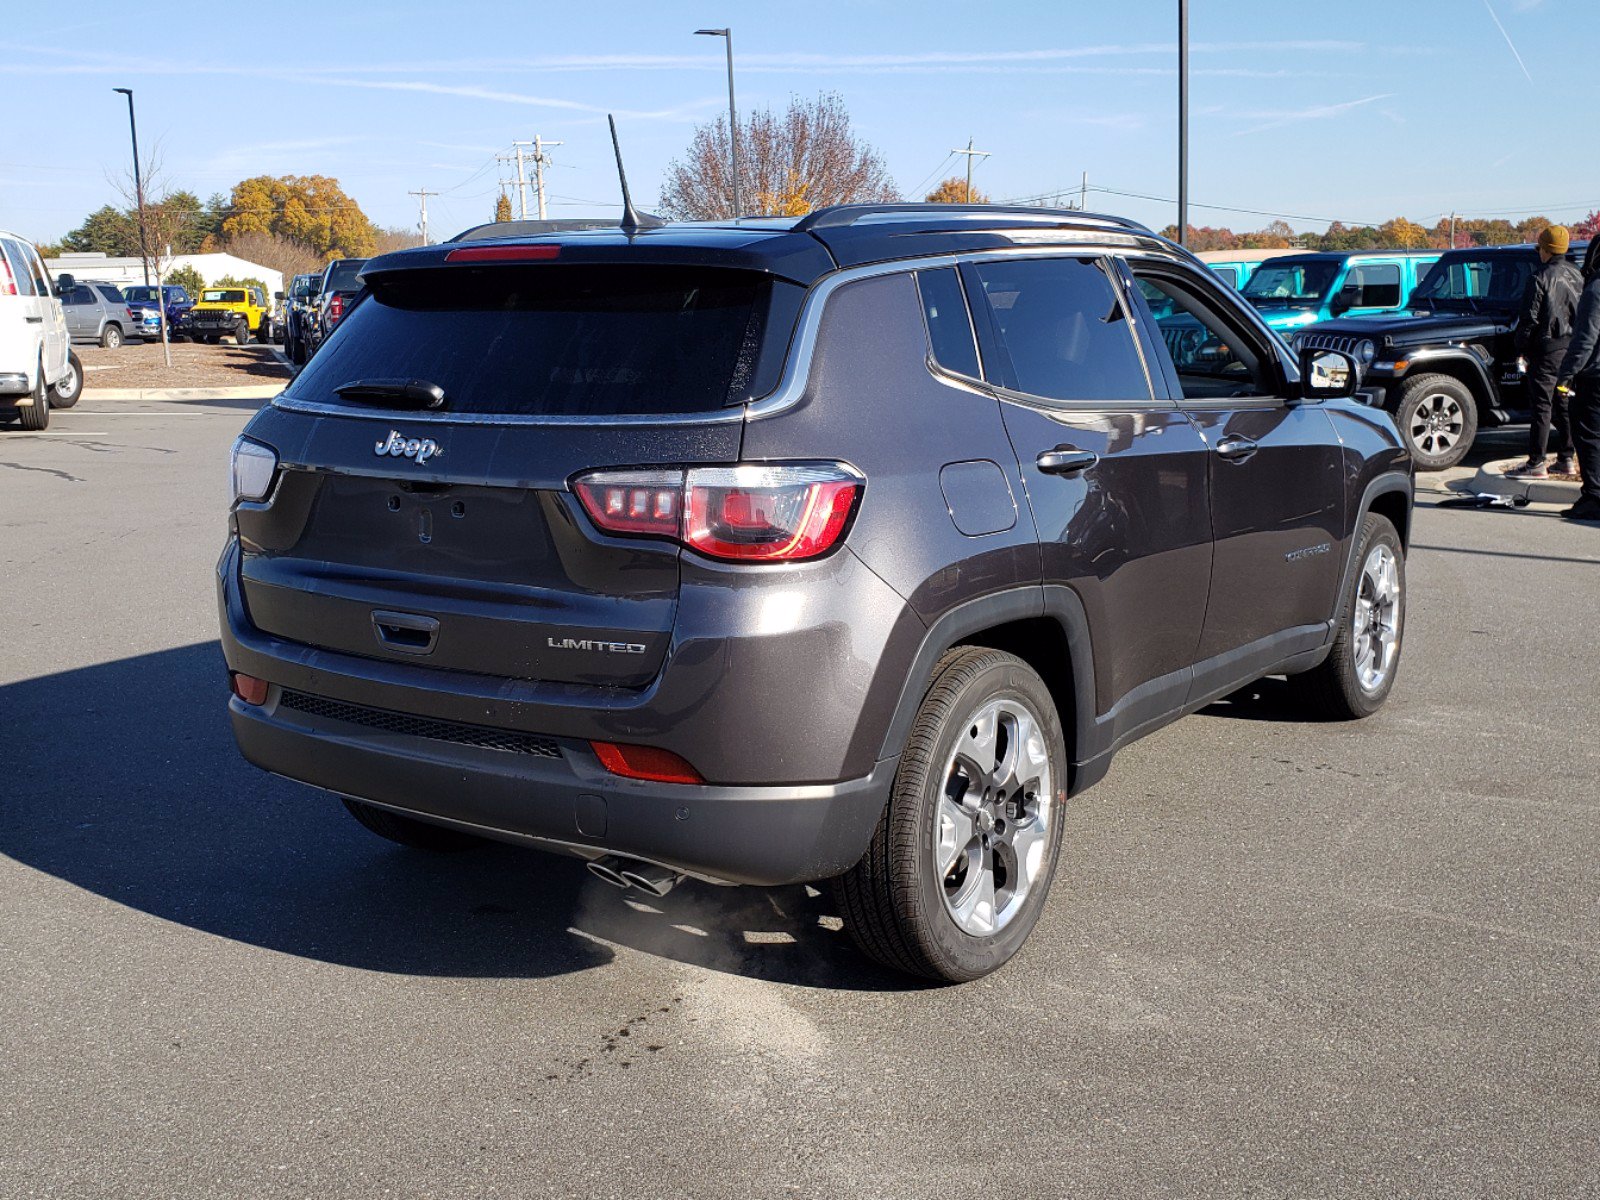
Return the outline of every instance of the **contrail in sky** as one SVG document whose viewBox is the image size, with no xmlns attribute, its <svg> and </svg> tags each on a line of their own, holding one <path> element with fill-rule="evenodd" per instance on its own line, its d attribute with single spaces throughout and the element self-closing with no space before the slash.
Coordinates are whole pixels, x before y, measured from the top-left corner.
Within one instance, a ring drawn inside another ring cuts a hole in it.
<svg viewBox="0 0 1600 1200">
<path fill-rule="evenodd" d="M 1489 0 L 1484 0 L 1485 6 L 1494 22 L 1505 40 L 1518 65 L 1531 84 L 1533 81 L 1531 75 L 1516 47 L 1492 6 Z"/>
</svg>

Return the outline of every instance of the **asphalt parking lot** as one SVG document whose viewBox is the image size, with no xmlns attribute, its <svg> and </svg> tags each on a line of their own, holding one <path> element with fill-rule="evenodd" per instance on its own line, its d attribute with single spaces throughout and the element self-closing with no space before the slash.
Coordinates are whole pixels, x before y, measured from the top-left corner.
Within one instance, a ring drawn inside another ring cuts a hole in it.
<svg viewBox="0 0 1600 1200">
<path fill-rule="evenodd" d="M 434 859 L 376 840 L 326 796 L 247 767 L 230 742 L 211 573 L 224 531 L 227 445 L 258 401 L 113 404 L 88 398 L 40 436 L 0 430 L 0 737 L 0 1196 L 1249 1196 L 1600 1195 L 1600 607 L 1600 531 L 1534 512 L 1418 511 L 1405 665 L 1389 707 L 1357 727 L 1286 720 L 1271 680 L 1134 746 L 1069 813 L 1061 876 L 1030 947 L 1002 973 L 963 988 L 923 988 L 869 966 L 848 948 L 824 895 L 684 886 L 651 907 L 629 901 L 568 862 L 501 847 Z"/>
</svg>

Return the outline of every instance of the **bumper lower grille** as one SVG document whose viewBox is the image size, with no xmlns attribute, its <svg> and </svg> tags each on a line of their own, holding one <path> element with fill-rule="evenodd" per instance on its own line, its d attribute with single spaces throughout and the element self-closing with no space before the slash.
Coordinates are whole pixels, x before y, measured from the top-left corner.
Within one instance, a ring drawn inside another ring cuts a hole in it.
<svg viewBox="0 0 1600 1200">
<path fill-rule="evenodd" d="M 516 731 L 444 721 L 349 703 L 284 688 L 280 694 L 279 706 L 310 716 L 343 722 L 394 734 L 444 741 L 473 747 L 548 758 L 561 758 L 559 745 L 553 739 Z"/>
</svg>

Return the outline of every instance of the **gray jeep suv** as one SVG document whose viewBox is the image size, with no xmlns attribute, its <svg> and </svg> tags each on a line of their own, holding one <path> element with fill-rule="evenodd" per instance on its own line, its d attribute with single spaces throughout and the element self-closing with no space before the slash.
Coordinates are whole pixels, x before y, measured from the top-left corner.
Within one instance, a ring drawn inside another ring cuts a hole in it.
<svg viewBox="0 0 1600 1200">
<path fill-rule="evenodd" d="M 253 418 L 234 448 L 231 532 L 217 569 L 233 728 L 245 757 L 267 770 L 338 793 L 364 826 L 405 845 L 452 850 L 486 837 L 581 856 L 606 881 L 661 894 L 685 876 L 756 885 L 832 880 L 842 915 L 862 949 L 886 964 L 939 979 L 971 980 L 1009 959 L 1037 921 L 1062 846 L 1061 805 L 1104 775 L 1117 748 L 1266 674 L 1286 674 L 1310 707 L 1338 719 L 1371 714 L 1390 692 L 1400 655 L 1413 473 L 1389 416 L 1349 400 L 1357 368 L 1337 350 L 1294 358 L 1251 309 L 1190 255 L 1133 223 L 1081 213 L 978 206 L 833 207 L 804 216 L 460 241 L 373 259 L 349 314 L 286 391 Z"/>
</svg>

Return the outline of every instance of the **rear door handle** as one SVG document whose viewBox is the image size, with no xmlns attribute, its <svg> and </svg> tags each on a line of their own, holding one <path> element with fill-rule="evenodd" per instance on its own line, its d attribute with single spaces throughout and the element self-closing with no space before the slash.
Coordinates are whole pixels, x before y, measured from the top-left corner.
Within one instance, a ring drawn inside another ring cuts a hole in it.
<svg viewBox="0 0 1600 1200">
<path fill-rule="evenodd" d="M 43 316 L 26 316 L 25 319 L 26 323 L 35 324 L 41 324 L 43 321 Z"/>
<path fill-rule="evenodd" d="M 434 647 L 439 626 L 437 619 L 416 614 L 379 610 L 373 610 L 371 617 L 376 637 L 385 647 L 402 653 L 425 655 L 431 652 Z"/>
<path fill-rule="evenodd" d="M 1041 473 L 1064 476 L 1075 475 L 1094 467 L 1099 462 L 1099 455 L 1091 451 L 1085 451 L 1069 445 L 1060 445 L 1053 449 L 1041 452 L 1036 459 L 1036 467 Z"/>
<path fill-rule="evenodd" d="M 1231 461 L 1243 460 L 1254 454 L 1259 448 L 1258 443 L 1251 439 L 1238 435 L 1227 435 L 1216 444 L 1216 454 Z"/>
</svg>

